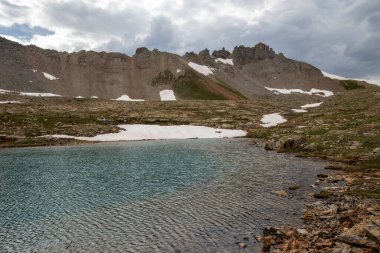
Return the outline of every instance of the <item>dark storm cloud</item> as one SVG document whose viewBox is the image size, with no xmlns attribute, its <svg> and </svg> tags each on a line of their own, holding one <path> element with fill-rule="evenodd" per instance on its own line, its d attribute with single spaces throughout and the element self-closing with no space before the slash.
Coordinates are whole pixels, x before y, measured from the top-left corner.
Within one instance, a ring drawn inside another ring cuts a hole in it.
<svg viewBox="0 0 380 253">
<path fill-rule="evenodd" d="M 46 5 L 46 11 L 49 15 L 49 19 L 56 25 L 68 28 L 74 28 L 84 34 L 88 33 L 105 34 L 111 37 L 112 35 L 117 36 L 128 34 L 133 39 L 135 35 L 139 33 L 147 24 L 146 18 L 149 14 L 143 9 L 126 9 L 111 11 L 77 1 L 64 1 Z"/>
<path fill-rule="evenodd" d="M 180 44 L 180 39 L 178 35 L 179 31 L 168 17 L 160 16 L 152 20 L 148 35 L 143 41 L 143 44 L 146 46 L 168 51 L 179 46 Z"/>
<path fill-rule="evenodd" d="M 255 41 L 263 41 L 269 44 L 276 49 L 284 52 L 287 56 L 308 62 L 314 64 L 323 69 L 334 73 L 350 77 L 361 77 L 375 75 L 379 75 L 380 66 L 379 33 L 377 32 L 379 28 L 380 2 L 366 0 L 358 4 L 352 1 L 344 1 L 340 2 L 334 1 L 312 1 L 293 1 L 276 9 L 273 13 L 264 17 L 253 29 Z"/>
<path fill-rule="evenodd" d="M 40 35 L 42 36 L 51 35 L 55 33 L 49 30 L 39 26 L 33 27 L 27 24 L 13 24 L 12 26 L 8 27 L 4 26 L 0 26 L 0 34 L 13 36 L 14 37 L 21 40 L 30 40 L 33 36 L 34 35 Z"/>
</svg>

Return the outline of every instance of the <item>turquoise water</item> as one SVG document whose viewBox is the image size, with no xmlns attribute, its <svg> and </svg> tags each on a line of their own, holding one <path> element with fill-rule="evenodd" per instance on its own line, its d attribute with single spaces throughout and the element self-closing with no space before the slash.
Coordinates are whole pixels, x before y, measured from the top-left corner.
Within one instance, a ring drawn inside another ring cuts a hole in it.
<svg viewBox="0 0 380 253">
<path fill-rule="evenodd" d="M 262 225 L 296 223 L 295 214 L 299 214 L 302 203 L 299 196 L 291 200 L 275 196 L 269 191 L 284 189 L 290 184 L 299 183 L 306 190 L 316 174 L 321 172 L 323 164 L 265 151 L 253 146 L 245 139 L 225 140 L 209 140 L 151 141 L 60 147 L 26 148 L 0 150 L 0 252 L 210 252 L 222 249 L 235 249 L 235 241 L 250 236 L 249 247 L 255 248 L 252 233 L 259 234 Z"/>
</svg>

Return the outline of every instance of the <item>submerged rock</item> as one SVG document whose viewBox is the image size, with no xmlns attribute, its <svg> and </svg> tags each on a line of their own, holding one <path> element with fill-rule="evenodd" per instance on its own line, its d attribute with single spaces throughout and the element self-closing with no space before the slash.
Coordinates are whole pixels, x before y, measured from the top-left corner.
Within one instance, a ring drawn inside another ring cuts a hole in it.
<svg viewBox="0 0 380 253">
<path fill-rule="evenodd" d="M 287 197 L 288 195 L 288 193 L 286 191 L 282 190 L 278 191 L 272 191 L 272 193 L 278 196 L 283 197 Z"/>
</svg>

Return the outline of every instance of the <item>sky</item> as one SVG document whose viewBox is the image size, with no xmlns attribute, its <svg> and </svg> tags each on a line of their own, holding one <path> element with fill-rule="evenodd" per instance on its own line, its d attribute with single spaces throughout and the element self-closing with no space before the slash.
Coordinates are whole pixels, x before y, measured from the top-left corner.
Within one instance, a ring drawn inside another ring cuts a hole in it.
<svg viewBox="0 0 380 253">
<path fill-rule="evenodd" d="M 376 0 L 198 0 L 35 0 L 0 0 L 0 36 L 25 44 L 32 44 L 45 48 L 71 52 L 85 50 L 122 52 L 132 56 L 136 48 L 144 46 L 153 49 L 181 54 L 192 51 L 198 52 L 206 48 L 213 50 L 225 48 L 231 51 L 238 45 L 253 46 L 261 41 L 273 48 L 277 53 L 282 52 L 290 58 L 310 63 L 327 72 L 347 77 L 380 80 L 380 1 Z"/>
</svg>

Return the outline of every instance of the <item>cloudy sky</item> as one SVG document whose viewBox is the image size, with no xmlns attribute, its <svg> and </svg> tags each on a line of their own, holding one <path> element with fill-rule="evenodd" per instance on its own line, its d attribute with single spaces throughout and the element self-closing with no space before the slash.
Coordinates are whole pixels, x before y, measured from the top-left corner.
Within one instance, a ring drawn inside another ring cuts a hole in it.
<svg viewBox="0 0 380 253">
<path fill-rule="evenodd" d="M 252 46 L 259 42 L 263 42 L 271 46 L 277 52 L 282 52 L 288 57 L 308 62 L 328 72 L 348 77 L 375 79 L 380 80 L 380 1 L 376 0 L 206 0 L 49 0 L 0 0 L 0 35 L 25 44 L 33 44 L 46 48 L 69 51 L 87 50 L 108 51 L 118 51 L 133 55 L 136 48 L 143 46 L 182 54 L 188 51 L 199 51 L 205 48 L 212 50 L 224 47 L 232 51 L 235 45 Z"/>
</svg>

